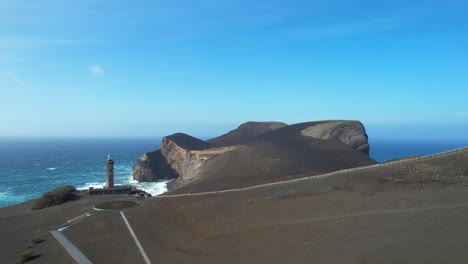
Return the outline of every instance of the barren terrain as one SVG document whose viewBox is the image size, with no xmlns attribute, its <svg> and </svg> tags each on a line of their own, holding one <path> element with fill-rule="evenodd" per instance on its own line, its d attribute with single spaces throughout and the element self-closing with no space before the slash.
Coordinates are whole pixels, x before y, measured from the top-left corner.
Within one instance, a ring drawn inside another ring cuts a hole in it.
<svg viewBox="0 0 468 264">
<path fill-rule="evenodd" d="M 137 207 L 123 210 L 141 244 L 152 263 L 378 263 L 466 263 L 468 259 L 468 217 L 468 148 L 452 153 L 430 157 L 405 160 L 260 186 L 228 191 L 222 191 L 200 194 L 168 195 L 156 198 L 142 199 Z M 0 209 L 0 229 L 5 239 L 1 243 L 1 255 L 4 263 L 14 263 L 17 253 L 30 244 L 33 237 L 42 236 L 46 241 L 32 248 L 43 255 L 30 263 L 74 263 L 67 253 L 47 231 L 89 210 L 91 206 L 99 201 L 136 198 L 119 196 L 83 196 L 80 200 L 38 211 L 29 211 L 31 202 Z M 73 243 L 94 263 L 144 263 L 136 246 L 118 211 L 100 211 L 62 232 Z"/>
</svg>

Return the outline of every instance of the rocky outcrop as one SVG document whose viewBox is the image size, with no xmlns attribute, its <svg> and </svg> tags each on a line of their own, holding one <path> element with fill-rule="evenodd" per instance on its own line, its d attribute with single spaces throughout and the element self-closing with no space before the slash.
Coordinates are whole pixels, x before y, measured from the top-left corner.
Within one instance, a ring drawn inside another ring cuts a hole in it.
<svg viewBox="0 0 468 264">
<path fill-rule="evenodd" d="M 179 179 L 179 181 L 190 181 L 197 173 L 199 168 L 214 157 L 230 149 L 231 148 L 214 148 L 213 145 L 201 140 L 182 133 L 177 133 L 163 138 L 160 150 L 144 153 L 133 167 L 133 175 L 134 179 L 140 182 L 149 182 L 164 179 Z"/>
<path fill-rule="evenodd" d="M 353 168 L 375 164 L 376 162 L 366 154 L 355 149 L 362 149 L 361 139 L 365 134 L 364 130 L 359 132 L 360 123 L 351 121 L 320 121 L 294 124 L 265 133 L 239 145 L 233 150 L 217 156 L 199 168 L 196 177 L 192 178 L 190 182 L 182 182 L 176 181 L 176 188 L 171 191 L 175 194 L 180 193 L 212 191 L 240 188 L 290 179 L 299 178 Z"/>
<path fill-rule="evenodd" d="M 163 179 L 173 179 L 177 178 L 177 174 L 169 165 L 166 158 L 162 154 L 160 149 L 156 151 L 144 153 L 137 161 L 133 168 L 133 176 L 134 180 L 141 182 L 152 182 Z"/>
<path fill-rule="evenodd" d="M 142 182 L 151 182 L 163 179 L 173 179 L 181 177 L 180 181 L 187 181 L 194 177 L 197 173 L 199 168 L 207 161 L 220 154 L 233 149 L 233 147 L 225 148 L 224 147 L 240 144 L 255 137 L 288 125 L 280 122 L 246 122 L 235 129 L 221 136 L 205 141 L 196 138 L 182 133 L 177 133 L 163 138 L 160 150 L 144 153 L 137 161 L 133 168 L 133 179 Z M 201 151 L 209 149 L 211 151 Z"/>
<path fill-rule="evenodd" d="M 362 123 L 358 121 L 326 121 L 328 122 L 319 123 L 315 125 L 306 128 L 301 131 L 301 134 L 304 136 L 327 140 L 335 140 L 340 142 L 349 147 L 366 154 L 369 155 L 370 148 L 368 142 L 368 137 L 366 133 L 365 129 Z"/>
<path fill-rule="evenodd" d="M 359 121 L 321 121 L 297 124 L 288 126 L 283 123 L 273 122 L 249 122 L 226 134 L 208 141 L 204 141 L 185 134 L 179 133 L 163 138 L 160 150 L 146 153 L 141 157 L 133 167 L 134 179 L 138 181 L 154 181 L 162 179 L 178 179 L 172 183 L 181 191 L 219 190 L 237 187 L 242 187 L 281 180 L 285 177 L 302 177 L 301 175 L 314 175 L 344 169 L 368 165 L 376 163 L 368 156 L 369 146 L 364 126 Z"/>
</svg>

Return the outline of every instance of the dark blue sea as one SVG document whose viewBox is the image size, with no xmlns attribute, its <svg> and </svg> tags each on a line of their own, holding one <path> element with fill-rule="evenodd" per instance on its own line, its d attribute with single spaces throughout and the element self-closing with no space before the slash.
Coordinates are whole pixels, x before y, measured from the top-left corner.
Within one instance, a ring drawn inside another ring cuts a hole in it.
<svg viewBox="0 0 468 264">
<path fill-rule="evenodd" d="M 150 183 L 138 183 L 132 180 L 132 164 L 145 152 L 160 148 L 161 138 L 127 139 L 94 139 L 0 139 L 0 207 L 15 204 L 39 197 L 45 192 L 59 186 L 72 185 L 80 189 L 88 189 L 88 187 L 102 187 L 105 183 L 105 167 L 107 156 L 110 152 L 115 162 L 114 168 L 115 184 L 129 184 L 137 186 L 153 194 L 160 194 L 166 190 L 166 182 Z"/>
<path fill-rule="evenodd" d="M 95 139 L 0 139 L 0 207 L 11 205 L 40 197 L 42 193 L 62 185 L 73 185 L 79 189 L 86 189 L 91 186 L 96 187 L 102 187 L 105 183 L 105 164 L 108 154 L 111 153 L 115 162 L 115 184 L 132 184 L 153 194 L 160 194 L 166 190 L 166 181 L 154 183 L 138 183 L 132 180 L 132 166 L 139 156 L 145 152 L 160 148 L 161 138 L 125 139 Z M 400 140 L 370 140 L 371 150 L 370 155 L 379 162 L 401 157 L 431 154 L 468 146 L 468 141 L 430 141 Z"/>
</svg>

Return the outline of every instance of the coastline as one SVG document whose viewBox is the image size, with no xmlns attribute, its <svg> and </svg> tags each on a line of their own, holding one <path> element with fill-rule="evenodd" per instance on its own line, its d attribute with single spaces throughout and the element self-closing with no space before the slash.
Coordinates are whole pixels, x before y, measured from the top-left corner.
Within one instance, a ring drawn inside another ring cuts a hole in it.
<svg viewBox="0 0 468 264">
<path fill-rule="evenodd" d="M 338 263 L 349 261 L 359 263 L 363 257 L 371 256 L 374 261 L 385 263 L 398 262 L 402 255 L 416 263 L 427 263 L 428 259 L 443 258 L 452 262 L 464 262 L 468 257 L 463 247 L 467 240 L 464 220 L 468 214 L 466 184 L 468 171 L 459 171 L 467 165 L 468 149 L 459 150 L 411 159 L 346 170 L 330 174 L 241 189 L 205 193 L 176 195 L 138 199 L 139 206 L 125 210 L 125 214 L 149 259 L 167 263 L 190 263 L 197 262 L 218 263 L 226 258 L 241 263 L 247 261 L 281 263 L 293 252 L 297 263 L 319 262 L 326 258 Z M 50 262 L 54 260 L 63 263 L 71 262 L 70 257 L 50 234 L 49 230 L 88 212 L 94 204 L 110 201 L 135 200 L 133 196 L 117 195 L 87 195 L 80 191 L 80 199 L 37 211 L 31 211 L 32 201 L 0 209 L 2 213 L 0 231 L 10 239 L 2 244 L 2 254 L 7 262 L 13 262 L 18 252 L 29 246 L 41 255 L 39 261 Z M 125 263 L 140 258 L 133 244 L 128 242 L 131 238 L 120 216 L 120 210 L 95 213 L 80 224 L 62 231 L 65 236 L 87 257 L 95 263 Z M 31 239 L 41 236 L 46 242 L 38 244 L 31 244 Z M 450 241 L 450 247 L 440 247 L 440 241 Z M 347 247 L 351 247 L 349 251 L 335 251 Z M 112 255 L 101 254 L 113 249 Z M 413 241 L 409 248 L 408 241 Z"/>
<path fill-rule="evenodd" d="M 142 141 L 132 140 L 122 146 L 120 141 L 107 140 L 99 141 L 94 140 L 86 141 L 80 140 L 76 141 L 50 140 L 42 144 L 35 141 L 34 145 L 29 145 L 30 141 L 20 142 L 15 142 L 18 149 L 8 148 L 0 144 L 0 208 L 36 199 L 46 192 L 59 186 L 72 185 L 78 189 L 85 190 L 90 187 L 102 187 L 105 183 L 105 165 L 102 160 L 108 149 L 114 150 L 117 161 L 115 169 L 116 173 L 116 184 L 125 185 L 134 185 L 154 195 L 174 190 L 177 186 L 177 181 L 165 182 L 139 183 L 133 180 L 132 167 L 137 158 L 145 151 L 153 150 L 159 148 L 159 141 L 146 139 Z M 418 140 L 370 139 L 371 148 L 371 157 L 380 162 L 384 162 L 393 159 L 408 156 L 425 155 L 462 147 L 468 146 L 468 142 L 461 140 L 434 141 Z M 12 147 L 11 142 L 7 145 Z"/>
</svg>

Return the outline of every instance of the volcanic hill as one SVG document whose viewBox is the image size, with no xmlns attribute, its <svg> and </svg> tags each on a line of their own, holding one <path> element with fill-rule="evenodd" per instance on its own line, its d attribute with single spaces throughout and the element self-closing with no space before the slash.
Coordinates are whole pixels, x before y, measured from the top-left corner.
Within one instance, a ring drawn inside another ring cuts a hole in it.
<svg viewBox="0 0 468 264">
<path fill-rule="evenodd" d="M 287 126 L 287 124 L 280 122 L 254 122 L 250 121 L 240 125 L 239 127 L 225 134 L 207 141 L 208 142 L 219 147 L 241 144 L 255 137 L 268 132 Z"/>
<path fill-rule="evenodd" d="M 249 122 L 224 135 L 205 142 L 185 134 L 179 133 L 163 138 L 161 149 L 153 152 L 145 153 L 137 162 L 134 167 L 134 179 L 141 181 L 152 181 L 160 179 L 177 179 L 173 185 L 177 188 L 172 193 L 213 191 L 243 187 L 309 176 L 350 168 L 375 164 L 376 162 L 368 156 L 369 146 L 364 126 L 359 121 L 321 121 L 302 123 L 288 126 L 278 122 Z"/>
</svg>

